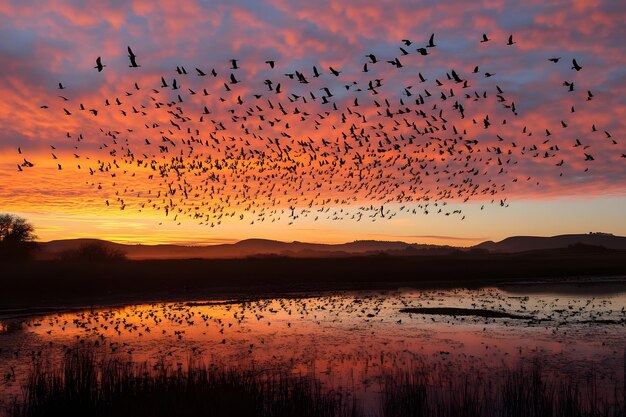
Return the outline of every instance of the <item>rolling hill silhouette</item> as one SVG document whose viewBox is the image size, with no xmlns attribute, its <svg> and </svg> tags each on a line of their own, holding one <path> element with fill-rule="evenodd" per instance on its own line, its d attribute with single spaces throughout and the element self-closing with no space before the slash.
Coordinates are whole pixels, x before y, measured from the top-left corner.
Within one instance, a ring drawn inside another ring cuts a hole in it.
<svg viewBox="0 0 626 417">
<path fill-rule="evenodd" d="M 565 248 L 582 245 L 600 247 L 615 250 L 626 250 L 626 237 L 617 236 L 605 233 L 590 233 L 588 234 L 571 234 L 548 237 L 522 236 L 516 236 L 507 238 L 499 242 L 487 241 L 475 246 L 474 248 L 487 250 L 491 252 L 511 253 L 531 251 L 548 250 Z"/>
<path fill-rule="evenodd" d="M 470 248 L 457 248 L 449 246 L 414 244 L 398 241 L 386 241 L 362 240 L 339 244 L 329 244 L 298 242 L 286 242 L 264 239 L 247 239 L 235 243 L 200 246 L 168 245 L 133 245 L 121 244 L 95 239 L 79 239 L 57 240 L 39 243 L 38 259 L 54 259 L 64 252 L 77 249 L 87 244 L 98 243 L 108 248 L 122 251 L 131 260 L 204 258 L 205 259 L 232 258 L 241 258 L 259 256 L 279 256 L 299 258 L 319 258 L 382 255 L 401 256 L 450 254 L 458 251 L 483 250 L 496 253 L 510 253 L 562 249 L 578 245 L 593 247 L 600 247 L 612 250 L 626 250 L 626 238 L 603 233 L 590 233 L 553 236 L 552 237 L 518 236 L 507 238 L 499 242 L 487 241 Z"/>
<path fill-rule="evenodd" d="M 454 248 L 443 246 L 412 244 L 396 241 L 357 241 L 340 244 L 325 244 L 298 242 L 285 242 L 262 239 L 249 239 L 230 244 L 222 244 L 203 246 L 165 245 L 131 245 L 121 244 L 95 239 L 69 239 L 39 243 L 38 259 L 54 259 L 58 257 L 64 252 L 74 250 L 89 244 L 98 243 L 108 248 L 122 251 L 130 259 L 138 260 L 159 259 L 178 259 L 201 258 L 209 259 L 226 258 L 241 258 L 253 256 L 268 256 L 268 255 L 306 258 L 327 257 L 339 257 L 363 255 L 378 255 L 382 253 L 393 255 L 402 255 L 418 253 L 422 251 L 449 252 Z"/>
</svg>

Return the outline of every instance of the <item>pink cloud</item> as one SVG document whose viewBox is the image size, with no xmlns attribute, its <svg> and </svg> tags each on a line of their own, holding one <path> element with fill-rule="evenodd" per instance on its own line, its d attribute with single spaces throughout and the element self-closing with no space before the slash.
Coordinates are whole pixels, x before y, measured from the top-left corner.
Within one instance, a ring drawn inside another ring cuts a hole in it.
<svg viewBox="0 0 626 417">
<path fill-rule="evenodd" d="M 7 41 L 0 45 L 0 65 L 6 69 L 0 88 L 5 99 L 0 104 L 0 148 L 8 152 L 2 158 L 1 196 L 18 205 L 45 204 L 40 189 L 24 187 L 17 179 L 26 176 L 42 183 L 64 176 L 64 185 L 51 185 L 50 193 L 71 206 L 81 196 L 91 196 L 82 204 L 100 210 L 104 198 L 113 206 L 162 212 L 167 208 L 189 219 L 199 212 L 213 220 L 245 211 L 377 203 L 480 200 L 617 193 L 624 191 L 625 81 L 623 52 L 619 49 L 624 7 L 607 7 L 599 2 L 575 2 L 571 8 L 553 8 L 537 1 L 526 8 L 503 1 L 469 5 L 434 2 L 417 8 L 410 2 L 305 3 L 274 0 L 262 5 L 218 3 L 207 9 L 202 2 L 137 1 L 117 8 L 103 1 L 74 6 L 54 1 L 38 8 L 11 1 L 0 6 L 0 20 L 24 47 L 16 52 Z M 34 169 L 18 173 L 16 167 L 25 158 L 14 151 L 19 147 L 37 164 Z M 416 53 L 434 31 L 437 45 L 425 58 Z M 127 45 L 134 49 L 141 68 L 128 68 Z M 453 69 L 469 82 L 467 89 L 447 78 Z M 56 148 L 64 166 L 62 175 L 54 170 L 59 161 L 51 158 L 50 145 Z M 98 55 L 108 67 L 100 74 L 93 67 Z M 571 60 L 576 57 L 584 68 L 579 74 L 571 69 Z M 453 107 L 454 101 L 465 106 L 465 119 Z M 380 78 L 376 96 L 367 85 Z M 398 69 L 385 61 L 397 58 L 404 66 Z M 575 92 L 568 92 L 563 81 L 576 83 Z M 287 77 L 302 72 L 308 83 Z M 230 69 L 232 58 L 238 59 L 241 69 Z M 198 196 L 181 202 L 181 192 Z M 379 63 L 369 63 L 368 53 L 377 55 Z M 322 103 L 325 87 L 334 95 Z M 516 43 L 507 47 L 506 40 L 512 32 Z M 428 96 L 424 105 L 415 105 L 416 98 Z M 519 14 L 503 17 L 503 12 L 512 8 Z M 547 60 L 554 56 L 564 56 L 556 65 Z M 186 67 L 187 75 L 175 73 L 176 67 Z M 332 76 L 329 66 L 342 72 L 339 77 Z M 479 43 L 484 32 L 492 41 Z M 314 78 L 313 65 L 323 74 Z M 593 100 L 587 101 L 587 90 L 593 91 Z M 241 82 L 231 84 L 230 73 Z M 208 74 L 199 78 L 196 67 Z M 273 92 L 263 81 L 272 80 Z M 265 60 L 276 61 L 272 70 Z M 511 112 L 514 101 L 519 116 Z M 429 79 L 421 84 L 419 73 Z M 173 79 L 181 88 L 172 90 Z"/>
</svg>

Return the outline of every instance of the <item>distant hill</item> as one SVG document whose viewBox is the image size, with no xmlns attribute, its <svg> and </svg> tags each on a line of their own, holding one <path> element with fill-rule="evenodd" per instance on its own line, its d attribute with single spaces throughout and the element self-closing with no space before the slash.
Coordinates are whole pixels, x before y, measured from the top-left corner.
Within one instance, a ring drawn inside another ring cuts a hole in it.
<svg viewBox="0 0 626 417">
<path fill-rule="evenodd" d="M 508 253 L 562 249 L 574 246 L 601 247 L 614 250 L 626 250 L 626 238 L 607 234 L 594 233 L 590 234 L 577 234 L 548 237 L 518 236 L 505 239 L 499 242 L 487 241 L 470 248 L 458 248 L 447 246 L 412 244 L 399 241 L 384 241 L 364 240 L 338 244 L 326 244 L 297 242 L 285 242 L 263 239 L 249 239 L 230 244 L 223 244 L 203 246 L 167 245 L 128 245 L 93 239 L 80 239 L 58 240 L 39 243 L 38 259 L 56 259 L 64 252 L 74 250 L 84 245 L 98 242 L 108 248 L 121 251 L 130 259 L 138 260 L 157 259 L 190 259 L 194 258 L 215 259 L 278 256 L 297 258 L 337 258 L 355 256 L 373 256 L 384 255 L 397 256 L 442 255 L 463 252 L 487 251 L 497 253 Z M 580 247 L 580 251 L 586 248 Z"/>
<path fill-rule="evenodd" d="M 620 250 L 626 250 L 626 237 L 617 236 L 605 233 L 592 233 L 588 234 L 571 234 L 548 237 L 524 236 L 520 236 L 510 237 L 498 242 L 488 241 L 477 245 L 472 248 L 487 250 L 491 252 L 509 253 L 557 249 L 580 245 L 603 247 L 607 249 Z"/>
<path fill-rule="evenodd" d="M 225 258 L 243 258 L 253 256 L 283 256 L 305 258 L 360 256 L 384 254 L 400 256 L 413 255 L 423 253 L 451 253 L 455 248 L 443 246 L 413 244 L 397 241 L 357 241 L 340 244 L 322 244 L 298 242 L 285 242 L 262 239 L 249 239 L 231 244 L 223 244 L 203 246 L 163 245 L 130 245 L 120 244 L 94 239 L 68 239 L 39 243 L 38 259 L 54 259 L 59 257 L 63 252 L 75 250 L 84 245 L 95 243 L 100 243 L 106 247 L 122 251 L 130 259 L 179 259 L 202 258 L 208 259 Z"/>
</svg>

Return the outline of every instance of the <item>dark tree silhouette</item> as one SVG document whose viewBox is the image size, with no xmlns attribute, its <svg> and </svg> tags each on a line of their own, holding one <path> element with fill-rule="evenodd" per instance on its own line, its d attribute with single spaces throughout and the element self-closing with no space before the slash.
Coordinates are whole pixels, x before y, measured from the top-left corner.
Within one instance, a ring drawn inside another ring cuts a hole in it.
<svg viewBox="0 0 626 417">
<path fill-rule="evenodd" d="M 34 233 L 34 227 L 26 219 L 10 214 L 0 214 L 0 259 L 6 260 L 17 259 L 23 259 L 31 256 L 36 246 L 34 241 L 36 237 Z"/>
</svg>

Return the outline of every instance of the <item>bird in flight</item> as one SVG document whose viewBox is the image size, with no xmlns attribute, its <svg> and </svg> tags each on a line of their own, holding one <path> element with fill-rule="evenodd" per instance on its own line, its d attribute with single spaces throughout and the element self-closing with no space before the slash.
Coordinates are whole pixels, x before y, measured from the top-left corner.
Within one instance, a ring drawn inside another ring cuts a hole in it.
<svg viewBox="0 0 626 417">
<path fill-rule="evenodd" d="M 98 72 L 101 72 L 106 65 L 103 65 L 101 61 L 101 57 L 99 55 L 96 60 L 96 66 L 94 68 L 98 70 Z"/>
<path fill-rule="evenodd" d="M 127 48 L 128 52 L 128 56 L 130 60 L 130 64 L 129 67 L 133 67 L 134 68 L 139 67 L 139 66 L 136 61 L 136 56 L 130 47 L 129 45 Z"/>
<path fill-rule="evenodd" d="M 339 76 L 339 75 L 341 71 L 336 70 L 332 67 L 329 67 L 329 69 L 334 76 Z"/>
<path fill-rule="evenodd" d="M 432 33 L 429 39 L 429 43 L 428 43 L 427 47 L 431 48 L 436 46 L 434 42 L 434 33 Z"/>
</svg>

